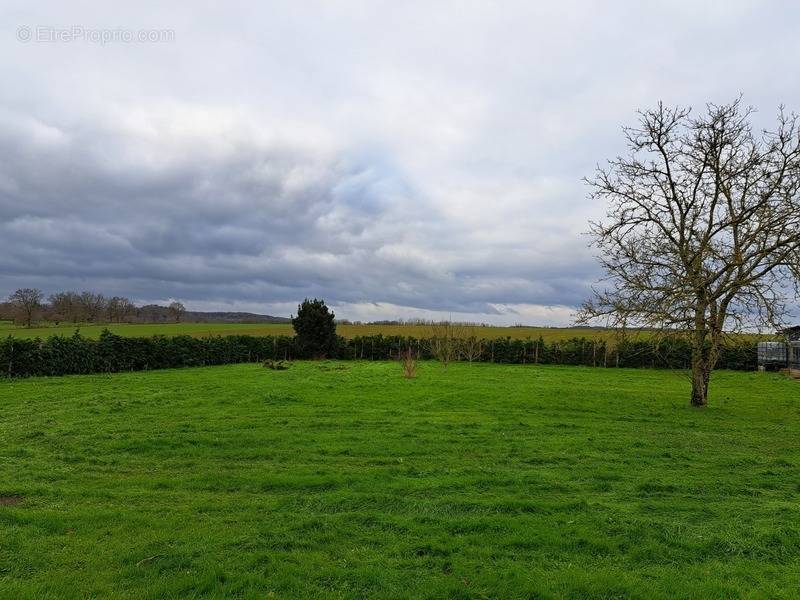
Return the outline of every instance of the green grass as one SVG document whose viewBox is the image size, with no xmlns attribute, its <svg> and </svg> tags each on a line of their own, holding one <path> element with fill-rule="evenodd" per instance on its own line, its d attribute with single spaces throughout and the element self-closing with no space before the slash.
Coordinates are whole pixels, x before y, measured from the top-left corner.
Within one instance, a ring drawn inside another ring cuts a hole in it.
<svg viewBox="0 0 800 600">
<path fill-rule="evenodd" d="M 713 379 L 710 408 L 699 410 L 687 407 L 688 383 L 680 372 L 547 367 L 423 363 L 417 380 L 404 380 L 396 363 L 305 362 L 279 373 L 251 365 L 112 375 L 30 379 L 0 383 L 0 553 L 0 598 L 175 598 L 179 597 L 314 598 L 795 598 L 800 587 L 800 383 L 772 374 L 720 372 Z"/>
<path fill-rule="evenodd" d="M 105 328 L 116 334 L 124 336 L 185 335 L 200 337 L 212 335 L 294 335 L 291 324 L 172 323 L 158 324 L 81 324 L 77 326 L 73 324 L 50 324 L 29 328 L 17 326 L 10 322 L 0 322 L 0 337 L 12 336 L 24 338 L 46 337 L 57 334 L 62 335 L 71 335 L 77 327 L 82 335 L 96 339 Z M 598 328 L 501 327 L 477 327 L 472 330 L 478 336 L 487 339 L 498 338 L 507 336 L 516 339 L 538 339 L 541 335 L 547 342 L 579 337 L 610 339 L 614 337 L 614 330 Z M 342 324 L 337 327 L 337 332 L 347 338 L 378 334 L 417 337 L 430 337 L 430 327 L 422 325 L 354 325 Z"/>
</svg>

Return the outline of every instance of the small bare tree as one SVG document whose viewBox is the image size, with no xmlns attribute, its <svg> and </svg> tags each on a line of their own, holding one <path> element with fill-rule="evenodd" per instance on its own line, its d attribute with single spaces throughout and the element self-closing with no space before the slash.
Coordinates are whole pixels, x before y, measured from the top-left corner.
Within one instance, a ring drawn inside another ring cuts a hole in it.
<svg viewBox="0 0 800 600">
<path fill-rule="evenodd" d="M 457 332 L 458 326 L 449 321 L 431 322 L 428 327 L 428 340 L 432 356 L 441 362 L 445 368 L 453 361 L 457 359 L 459 348 L 459 340 Z"/>
<path fill-rule="evenodd" d="M 30 328 L 35 314 L 41 307 L 44 296 L 41 290 L 30 288 L 23 288 L 17 290 L 9 296 L 9 302 L 18 309 L 22 316 L 25 326 Z"/>
<path fill-rule="evenodd" d="M 775 130 L 755 134 L 750 124 L 752 109 L 742 107 L 739 100 L 727 105 L 708 105 L 705 113 L 695 118 L 688 110 L 663 106 L 640 112 L 639 126 L 624 129 L 629 149 L 628 155 L 614 159 L 590 181 L 594 198 L 606 201 L 610 206 L 606 221 L 592 224 L 590 232 L 607 275 L 607 285 L 595 291 L 594 298 L 583 306 L 579 317 L 584 322 L 602 317 L 615 327 L 633 325 L 671 331 L 679 330 L 689 332 L 692 346 L 692 406 L 706 406 L 710 375 L 716 364 L 725 332 L 756 326 L 779 326 L 788 301 L 800 295 L 800 129 L 797 116 L 780 109 Z"/>
<path fill-rule="evenodd" d="M 418 360 L 418 354 L 409 344 L 406 349 L 400 352 L 399 358 L 403 371 L 403 376 L 408 379 L 416 377 L 417 364 Z"/>
<path fill-rule="evenodd" d="M 470 363 L 480 359 L 483 353 L 484 347 L 484 340 L 480 337 L 476 327 L 472 326 L 464 326 L 460 333 L 458 346 L 459 352 L 459 356 Z"/>
</svg>

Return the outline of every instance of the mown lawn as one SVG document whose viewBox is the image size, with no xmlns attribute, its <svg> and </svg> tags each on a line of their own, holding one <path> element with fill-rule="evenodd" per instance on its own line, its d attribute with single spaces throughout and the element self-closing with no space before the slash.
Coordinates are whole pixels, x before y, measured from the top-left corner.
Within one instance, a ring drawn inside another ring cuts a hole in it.
<svg viewBox="0 0 800 600">
<path fill-rule="evenodd" d="M 715 376 L 709 409 L 687 407 L 688 384 L 681 372 L 548 367 L 424 363 L 416 380 L 404 380 L 396 363 L 306 362 L 281 372 L 250 365 L 113 375 L 3 381 L 0 392 L 0 598 L 166 598 L 189 597 L 304 598 L 796 598 L 800 587 L 800 383 L 772 374 L 720 372 Z"/>
</svg>

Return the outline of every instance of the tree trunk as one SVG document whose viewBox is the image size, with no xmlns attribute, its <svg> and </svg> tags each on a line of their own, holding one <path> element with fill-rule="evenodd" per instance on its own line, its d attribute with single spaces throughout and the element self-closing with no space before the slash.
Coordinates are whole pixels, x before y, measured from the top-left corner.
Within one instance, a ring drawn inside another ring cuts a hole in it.
<svg viewBox="0 0 800 600">
<path fill-rule="evenodd" d="M 705 314 L 707 305 L 701 288 L 699 292 L 697 308 L 695 314 L 694 323 L 695 327 L 693 332 L 691 364 L 691 374 L 692 388 L 690 404 L 695 407 L 702 407 L 707 405 L 707 395 L 711 363 L 706 343 L 707 339 L 706 318 Z"/>
<path fill-rule="evenodd" d="M 690 405 L 697 407 L 702 407 L 707 405 L 708 397 L 708 384 L 710 376 L 710 371 L 712 367 L 710 354 L 706 342 L 706 333 L 702 327 L 701 321 L 702 317 L 698 317 L 696 320 L 698 326 L 694 333 L 692 348 L 691 371 L 692 391 Z"/>
<path fill-rule="evenodd" d="M 693 357 L 692 366 L 692 382 L 691 405 L 697 407 L 702 407 L 707 405 L 708 397 L 708 390 L 709 374 L 705 360 L 701 357 L 697 358 Z"/>
<path fill-rule="evenodd" d="M 698 407 L 706 406 L 708 402 L 708 392 L 711 373 L 717 363 L 718 351 L 713 340 L 711 344 L 700 346 L 696 345 L 692 350 L 691 378 L 692 384 L 691 405 Z"/>
</svg>

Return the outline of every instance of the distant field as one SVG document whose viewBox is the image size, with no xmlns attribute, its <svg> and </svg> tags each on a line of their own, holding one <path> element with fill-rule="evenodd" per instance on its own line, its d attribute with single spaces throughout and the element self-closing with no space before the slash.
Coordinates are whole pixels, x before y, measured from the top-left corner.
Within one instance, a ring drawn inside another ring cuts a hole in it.
<svg viewBox="0 0 800 600">
<path fill-rule="evenodd" d="M 116 334 L 130 337 L 160 335 L 189 335 L 197 337 L 212 335 L 293 335 L 292 325 L 288 324 L 235 324 L 213 323 L 182 323 L 180 324 L 131 324 L 79 325 L 81 335 L 94 338 L 99 336 L 100 332 L 106 328 Z M 547 341 L 561 340 L 576 337 L 584 337 L 596 339 L 607 339 L 615 334 L 609 329 L 577 328 L 518 327 L 475 327 L 475 334 L 486 339 L 508 337 L 519 339 L 543 337 Z M 350 338 L 358 336 L 382 334 L 415 337 L 428 337 L 429 329 L 423 325 L 340 325 L 336 328 L 340 335 Z M 24 338 L 45 337 L 57 334 L 70 336 L 77 326 L 71 324 L 67 325 L 38 327 L 28 329 L 5 322 L 0 322 L 0 337 L 11 335 Z"/>
<path fill-rule="evenodd" d="M 422 363 L 417 380 L 403 380 L 396 362 L 300 362 L 281 372 L 250 364 L 212 368 L 0 381 L 0 597 L 12 599 L 147 598 L 476 598 L 665 599 L 796 598 L 800 585 L 800 444 L 800 383 L 775 374 L 720 372 L 714 375 L 708 409 L 688 408 L 688 378 L 675 371 L 582 368 Z"/>
</svg>

